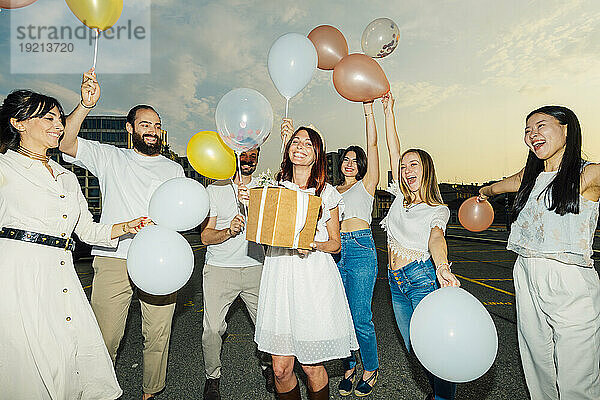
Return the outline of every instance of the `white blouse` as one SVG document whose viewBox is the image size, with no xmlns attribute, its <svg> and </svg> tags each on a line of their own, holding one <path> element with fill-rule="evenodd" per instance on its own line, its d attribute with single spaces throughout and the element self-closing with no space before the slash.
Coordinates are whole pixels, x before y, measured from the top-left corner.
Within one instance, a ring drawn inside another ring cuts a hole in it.
<svg viewBox="0 0 600 400">
<path fill-rule="evenodd" d="M 362 180 L 361 179 L 340 195 L 344 198 L 345 209 L 341 219 L 346 220 L 352 218 L 358 218 L 365 221 L 370 225 L 371 223 L 371 218 L 373 207 L 374 197 L 366 189 Z"/>
<path fill-rule="evenodd" d="M 517 217 L 516 221 L 512 223 L 507 248 L 524 257 L 533 257 L 553 259 L 565 263 L 585 267 L 594 267 L 592 244 L 599 214 L 599 203 L 588 200 L 580 195 L 579 214 L 566 214 L 562 216 L 548 209 L 548 205 L 545 199 L 544 189 L 551 183 L 556 176 L 556 172 L 541 172 L 537 178 L 535 184 L 525 205 Z"/>
<path fill-rule="evenodd" d="M 388 237 L 388 244 L 392 252 L 403 258 L 413 260 L 424 261 L 431 257 L 428 246 L 428 244 L 432 228 L 437 227 L 445 231 L 450 216 L 450 212 L 448 207 L 444 205 L 431 206 L 425 203 L 421 203 L 407 207 L 404 206 L 404 197 L 400 189 L 397 181 L 393 181 L 389 186 L 387 191 L 396 197 L 391 206 L 386 216 L 380 223 L 384 230 L 386 230 Z"/>
</svg>

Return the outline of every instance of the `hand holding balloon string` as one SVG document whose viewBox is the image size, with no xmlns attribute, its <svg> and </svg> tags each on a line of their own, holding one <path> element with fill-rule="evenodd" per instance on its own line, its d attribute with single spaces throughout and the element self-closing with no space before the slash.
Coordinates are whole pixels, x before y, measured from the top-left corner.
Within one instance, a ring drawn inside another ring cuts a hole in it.
<svg viewBox="0 0 600 400">
<path fill-rule="evenodd" d="M 81 88 L 81 99 L 80 101 L 82 106 L 89 109 L 95 107 L 100 97 L 100 86 L 97 80 L 95 73 L 95 69 L 93 67 L 83 74 Z"/>
<path fill-rule="evenodd" d="M 281 153 L 284 150 L 288 140 L 292 135 L 294 131 L 293 128 L 293 123 L 292 119 L 288 118 L 283 118 L 283 121 L 281 125 L 281 136 L 282 142 Z"/>
</svg>

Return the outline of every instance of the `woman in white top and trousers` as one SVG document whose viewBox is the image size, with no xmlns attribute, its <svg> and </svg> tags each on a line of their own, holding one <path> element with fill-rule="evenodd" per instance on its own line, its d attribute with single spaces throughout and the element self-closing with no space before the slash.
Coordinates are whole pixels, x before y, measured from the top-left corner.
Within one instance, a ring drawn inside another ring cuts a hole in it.
<svg viewBox="0 0 600 400">
<path fill-rule="evenodd" d="M 442 287 L 460 285 L 456 277 L 451 273 L 447 255 L 447 245 L 444 237 L 444 233 L 450 214 L 448 207 L 443 204 L 436 178 L 433 161 L 426 151 L 418 149 L 410 149 L 401 154 L 399 140 L 396 132 L 393 108 L 394 99 L 390 93 L 382 98 L 384 109 L 386 128 L 386 138 L 389 154 L 393 181 L 387 191 L 396 196 L 387 215 L 381 223 L 387 233 L 389 266 L 388 275 L 392 298 L 392 303 L 397 324 L 407 349 L 410 350 L 410 339 L 409 335 L 410 321 L 414 309 L 425 296 L 438 288 L 437 278 Z M 426 371 L 432 391 L 425 399 L 448 400 L 454 399 L 456 388 L 455 384 L 441 379 Z M 431 321 L 433 330 L 437 321 Z"/>
<path fill-rule="evenodd" d="M 592 258 L 592 245 L 598 218 L 600 191 L 600 165 L 584 162 L 581 157 L 582 134 L 579 122 L 575 114 L 567 108 L 559 106 L 545 106 L 531 112 L 526 118 L 524 141 L 530 150 L 525 167 L 515 175 L 481 189 L 479 194 L 482 199 L 502 193 L 517 192 L 512 212 L 512 223 L 507 248 L 518 254 L 513 273 L 516 298 L 517 330 L 522 364 L 531 398 L 537 400 L 600 400 L 600 282 Z"/>
<path fill-rule="evenodd" d="M 293 371 L 296 357 L 308 377 L 308 398 L 314 400 L 329 400 L 329 386 L 328 375 L 322 363 L 328 360 L 348 357 L 358 346 L 350 312 L 339 273 L 331 254 L 340 250 L 339 211 L 342 205 L 342 196 L 330 185 L 326 183 L 326 157 L 324 143 L 319 133 L 309 127 L 301 127 L 291 134 L 291 122 L 281 127 L 289 139 L 286 144 L 281 167 L 276 179 L 289 188 L 306 192 L 322 197 L 322 207 L 311 251 L 269 247 L 265 257 L 260 286 L 255 335 L 259 350 L 272 354 L 276 388 L 279 399 L 301 399 L 297 378 Z M 247 191 L 240 190 L 241 200 L 248 199 Z"/>
<path fill-rule="evenodd" d="M 74 248 L 71 236 L 74 231 L 80 239 L 88 243 L 116 247 L 117 238 L 127 233 L 136 233 L 147 221 L 141 218 L 129 222 L 107 225 L 94 223 L 76 176 L 49 158 L 45 152 L 50 148 L 56 148 L 63 133 L 65 118 L 62 108 L 56 99 L 26 90 L 19 90 L 8 94 L 0 108 L 0 280 L 2 287 L 0 298 L 0 399 L 62 400 L 67 399 L 98 400 L 117 399 L 122 393 L 114 372 L 112 361 L 104 344 L 97 322 L 75 271 L 71 252 Z"/>
<path fill-rule="evenodd" d="M 344 182 L 336 188 L 342 194 L 344 201 L 344 209 L 341 220 L 341 253 L 338 266 L 352 315 L 364 371 L 354 391 L 355 395 L 359 397 L 370 395 L 377 380 L 379 365 L 375 329 L 372 319 L 372 298 L 378 270 L 376 250 L 370 226 L 375 191 L 379 180 L 379 162 L 375 121 L 373 113 L 373 102 L 363 104 L 366 122 L 367 152 L 358 146 L 350 146 L 343 152 L 340 171 L 344 177 Z M 345 375 L 338 385 L 338 392 L 343 396 L 351 395 L 356 376 L 356 360 L 354 355 L 344 360 Z"/>
</svg>

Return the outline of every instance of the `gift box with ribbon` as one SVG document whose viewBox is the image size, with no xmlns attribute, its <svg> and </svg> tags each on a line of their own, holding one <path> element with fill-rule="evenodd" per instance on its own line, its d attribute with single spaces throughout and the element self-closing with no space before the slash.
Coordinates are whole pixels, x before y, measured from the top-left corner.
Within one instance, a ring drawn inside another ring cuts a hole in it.
<svg viewBox="0 0 600 400">
<path fill-rule="evenodd" d="M 250 196 L 246 229 L 246 240 L 273 246 L 300 249 L 310 249 L 310 244 L 314 239 L 322 199 L 308 192 L 293 188 L 265 186 L 249 190 Z"/>
</svg>

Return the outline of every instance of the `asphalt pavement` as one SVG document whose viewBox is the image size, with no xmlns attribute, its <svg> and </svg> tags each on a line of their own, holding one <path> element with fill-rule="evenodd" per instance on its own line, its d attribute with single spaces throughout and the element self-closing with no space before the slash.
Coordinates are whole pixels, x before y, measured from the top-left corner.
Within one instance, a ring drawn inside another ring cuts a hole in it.
<svg viewBox="0 0 600 400">
<path fill-rule="evenodd" d="M 512 269 L 516 256 L 505 249 L 506 231 L 499 227 L 476 235 L 458 227 L 449 227 L 447 234 L 449 257 L 453 262 L 453 270 L 459 277 L 463 288 L 478 298 L 490 313 L 496 326 L 499 341 L 498 354 L 493 366 L 485 375 L 474 381 L 458 385 L 457 399 L 518 400 L 528 398 L 518 352 Z M 204 380 L 201 340 L 203 311 L 202 300 L 202 271 L 205 248 L 200 243 L 198 234 L 187 234 L 187 239 L 191 244 L 196 257 L 196 266 L 191 279 L 179 293 L 172 331 L 166 389 L 156 396 L 157 400 L 174 400 L 201 399 Z M 376 329 L 380 362 L 380 376 L 373 393 L 367 399 L 423 399 L 428 391 L 428 383 L 415 356 L 407 353 L 394 320 L 387 276 L 387 261 L 385 233 L 374 223 L 373 232 L 378 251 L 379 273 L 373 299 L 373 312 Z M 222 350 L 222 363 L 221 394 L 223 399 L 274 399 L 274 395 L 266 392 L 253 341 L 253 326 L 242 302 L 238 299 L 232 306 L 227 318 L 228 327 Z M 116 366 L 117 375 L 124 393 L 121 399 L 141 399 L 142 357 L 141 316 L 138 300 L 134 300 L 131 306 L 124 339 L 121 345 Z M 331 398 L 342 398 L 337 393 L 337 385 L 343 374 L 342 361 L 336 360 L 325 364 L 330 377 Z M 90 259 L 81 259 L 75 264 L 82 283 L 89 297 L 93 273 Z M 303 398 L 307 397 L 303 386 L 305 379 L 301 376 Z M 357 398 L 351 394 L 347 399 Z"/>
</svg>

